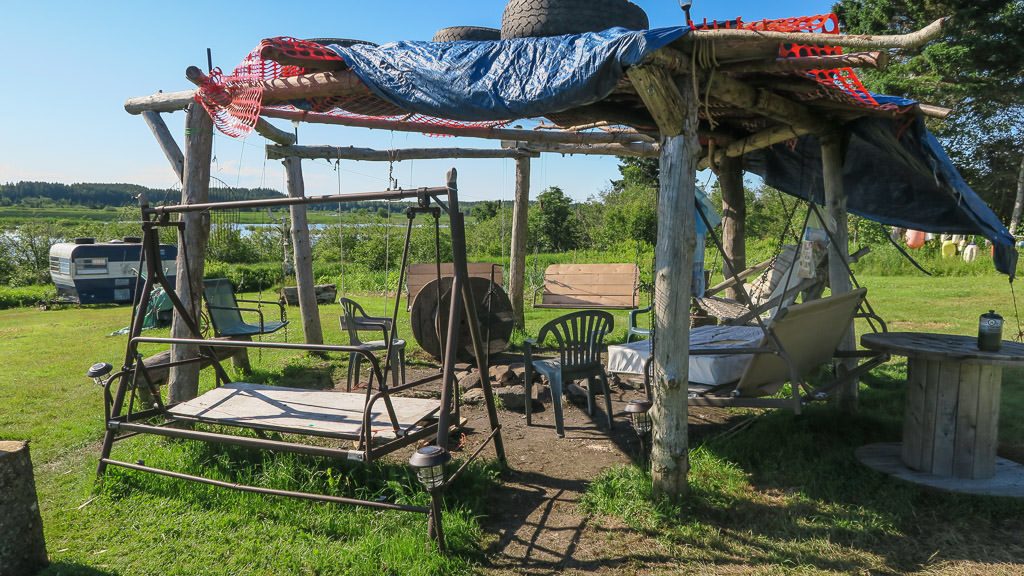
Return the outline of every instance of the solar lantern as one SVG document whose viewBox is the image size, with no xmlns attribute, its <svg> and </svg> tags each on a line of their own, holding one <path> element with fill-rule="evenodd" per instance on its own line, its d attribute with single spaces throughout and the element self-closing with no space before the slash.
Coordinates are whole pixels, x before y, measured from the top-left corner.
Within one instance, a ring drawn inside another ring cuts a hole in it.
<svg viewBox="0 0 1024 576">
<path fill-rule="evenodd" d="M 451 460 L 451 454 L 443 448 L 437 445 L 420 448 L 410 457 L 409 464 L 416 472 L 419 480 L 427 490 L 432 492 L 443 485 L 445 480 L 444 466 Z"/>
<path fill-rule="evenodd" d="M 112 366 L 108 363 L 94 363 L 87 372 L 86 376 L 94 381 L 97 385 L 101 386 L 105 385 L 101 379 L 112 371 Z"/>
<path fill-rule="evenodd" d="M 642 437 L 650 433 L 652 427 L 652 423 L 649 412 L 652 407 L 652 402 L 644 400 L 633 400 L 628 403 L 625 409 L 630 418 L 631 424 L 638 435 Z"/>
</svg>

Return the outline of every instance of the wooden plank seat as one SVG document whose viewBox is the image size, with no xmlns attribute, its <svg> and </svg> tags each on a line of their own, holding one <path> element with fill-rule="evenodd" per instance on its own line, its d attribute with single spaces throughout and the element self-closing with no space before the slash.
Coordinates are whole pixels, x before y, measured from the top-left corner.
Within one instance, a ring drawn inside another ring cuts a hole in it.
<svg viewBox="0 0 1024 576">
<path fill-rule="evenodd" d="M 227 384 L 213 389 L 192 400 L 172 406 L 168 411 L 177 418 L 212 424 L 226 425 L 288 433 L 357 440 L 362 437 L 364 413 L 367 399 L 366 394 L 280 387 L 238 382 Z M 406 431 L 436 416 L 440 408 L 439 400 L 390 396 L 400 428 Z M 392 423 L 387 413 L 385 401 L 381 400 L 373 405 L 371 419 L 372 436 L 374 440 L 391 440 L 396 438 Z"/>
<path fill-rule="evenodd" d="M 544 275 L 544 283 L 534 295 L 534 308 L 571 309 L 633 309 L 638 306 L 639 268 L 634 264 L 554 264 L 546 268 Z M 539 293 L 541 302 L 536 301 Z"/>
<path fill-rule="evenodd" d="M 407 288 L 407 307 L 411 309 L 412 303 L 423 288 L 429 283 L 437 279 L 437 265 L 433 263 L 424 263 L 420 264 L 411 264 L 408 269 Z M 493 274 L 493 281 L 500 286 L 503 286 L 503 268 L 500 264 L 488 263 L 467 263 L 469 276 L 484 278 L 490 281 Z M 454 277 L 453 263 L 442 263 L 441 268 L 441 277 Z"/>
</svg>

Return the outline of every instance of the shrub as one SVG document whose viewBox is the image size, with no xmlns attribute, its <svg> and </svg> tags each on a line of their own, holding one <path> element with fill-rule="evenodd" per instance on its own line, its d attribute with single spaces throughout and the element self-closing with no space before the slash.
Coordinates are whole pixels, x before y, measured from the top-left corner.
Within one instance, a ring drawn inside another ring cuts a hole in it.
<svg viewBox="0 0 1024 576">
<path fill-rule="evenodd" d="M 56 296 L 55 289 L 51 286 L 34 286 L 14 287 L 0 286 L 0 309 L 4 309 L 31 306 L 33 306 L 42 301 L 48 300 Z"/>
</svg>

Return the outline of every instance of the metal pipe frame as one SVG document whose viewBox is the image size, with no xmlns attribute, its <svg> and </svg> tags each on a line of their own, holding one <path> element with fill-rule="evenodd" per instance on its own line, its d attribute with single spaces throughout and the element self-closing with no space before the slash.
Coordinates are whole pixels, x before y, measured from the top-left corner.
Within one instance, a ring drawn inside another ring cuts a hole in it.
<svg viewBox="0 0 1024 576">
<path fill-rule="evenodd" d="M 449 189 L 444 187 L 424 187 L 419 189 L 405 190 L 401 189 L 375 192 L 364 192 L 305 197 L 289 197 L 210 203 L 202 203 L 181 205 L 149 206 L 143 208 L 143 216 L 177 214 L 218 210 L 225 210 L 251 208 L 263 208 L 330 203 L 366 201 L 397 201 L 444 195 L 448 195 Z"/>
<path fill-rule="evenodd" d="M 159 250 L 159 228 L 172 226 L 177 228 L 180 240 L 184 232 L 184 224 L 169 221 L 169 215 L 208 211 L 357 201 L 417 199 L 421 211 L 427 211 L 432 200 L 451 217 L 454 271 L 453 292 L 449 312 L 450 326 L 458 326 L 461 313 L 465 312 L 469 321 L 472 343 L 482 374 L 487 363 L 472 297 L 466 260 L 464 220 L 458 202 L 455 169 L 449 171 L 445 187 L 346 194 L 304 198 L 286 198 L 152 207 L 140 196 L 146 277 L 133 313 L 129 340 L 122 369 L 103 382 L 105 405 L 105 435 L 97 472 L 101 476 L 109 465 L 249 492 L 319 501 L 427 514 L 430 534 L 443 552 L 444 546 L 441 519 L 440 490 L 431 491 L 431 507 L 427 508 L 242 485 L 111 459 L 110 454 L 115 441 L 143 434 L 228 444 L 351 460 L 369 461 L 432 436 L 440 447 L 447 447 L 453 401 L 455 350 L 459 349 L 457 328 L 448 331 L 443 372 L 389 390 L 378 361 L 372 353 L 350 346 L 341 346 L 202 339 L 196 318 L 187 311 L 163 272 Z M 341 450 L 301 444 L 171 427 L 174 422 L 198 422 L 202 420 L 172 416 L 157 394 L 156 407 L 136 412 L 130 402 L 128 413 L 123 413 L 125 397 L 130 392 L 133 403 L 140 376 L 152 390 L 152 382 L 138 348 L 140 344 L 182 344 L 199 346 L 200 356 L 171 364 L 177 365 L 210 359 L 220 385 L 231 381 L 214 353 L 214 348 L 267 349 L 352 353 L 366 356 L 379 383 L 379 391 L 371 396 L 369 387 L 359 450 Z M 435 423 L 401 429 L 390 400 L 390 393 L 437 381 L 442 380 L 441 400 Z M 141 330 L 152 287 L 161 285 L 194 338 L 159 338 L 141 336 Z M 368 418 L 373 405 L 381 399 L 386 403 L 396 438 L 375 448 Z M 484 443 L 494 442 L 497 455 L 503 466 L 507 464 L 490 383 L 485 381 L 484 388 L 492 431 Z M 168 419 L 158 425 L 134 423 L 161 416 Z M 116 390 L 110 393 L 115 378 L 118 382 Z M 478 449 L 469 460 L 480 455 Z"/>
</svg>

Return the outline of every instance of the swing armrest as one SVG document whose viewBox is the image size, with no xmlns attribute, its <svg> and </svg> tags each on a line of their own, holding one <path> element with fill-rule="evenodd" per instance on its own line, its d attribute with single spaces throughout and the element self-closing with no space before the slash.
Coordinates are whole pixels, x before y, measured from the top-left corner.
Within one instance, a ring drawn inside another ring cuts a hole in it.
<svg viewBox="0 0 1024 576">
<path fill-rule="evenodd" d="M 224 306 L 216 306 L 208 305 L 208 309 L 213 310 L 234 310 L 240 312 L 249 312 L 256 313 L 259 317 L 259 326 L 261 333 L 265 328 L 265 319 L 261 309 L 257 308 L 228 307 Z M 238 300 L 242 302 L 246 300 Z"/>
<path fill-rule="evenodd" d="M 280 311 L 280 317 L 283 322 L 286 315 L 285 311 L 285 307 L 284 303 L 280 300 L 274 301 L 268 301 L 248 299 L 236 299 L 237 303 L 238 302 L 252 303 L 260 305 L 274 305 L 278 307 Z"/>
<path fill-rule="evenodd" d="M 772 260 L 766 260 L 738 273 L 734 276 L 726 278 L 723 282 L 709 288 L 705 292 L 704 296 L 712 296 L 721 292 L 728 288 L 735 286 L 754 274 L 762 272 L 770 266 Z"/>
</svg>

